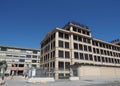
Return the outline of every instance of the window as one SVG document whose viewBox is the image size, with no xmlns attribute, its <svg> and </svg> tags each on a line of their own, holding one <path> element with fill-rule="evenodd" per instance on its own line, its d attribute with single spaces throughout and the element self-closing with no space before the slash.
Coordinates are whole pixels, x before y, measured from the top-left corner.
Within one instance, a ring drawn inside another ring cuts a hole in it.
<svg viewBox="0 0 120 86">
<path fill-rule="evenodd" d="M 78 52 L 74 52 L 74 58 L 77 59 L 78 59 Z"/>
<path fill-rule="evenodd" d="M 65 62 L 65 69 L 69 69 L 70 67 L 70 62 Z"/>
<path fill-rule="evenodd" d="M 64 69 L 64 62 L 60 62 L 58 63 L 59 67 L 59 70 Z"/>
<path fill-rule="evenodd" d="M 97 49 L 97 54 L 99 54 L 99 49 Z"/>
<path fill-rule="evenodd" d="M 84 45 L 84 51 L 87 51 L 87 47 L 88 46 Z"/>
<path fill-rule="evenodd" d="M 63 41 L 59 41 L 59 47 L 62 47 L 63 49 Z"/>
<path fill-rule="evenodd" d="M 65 58 L 70 58 L 70 55 L 68 51 L 65 51 Z"/>
<path fill-rule="evenodd" d="M 69 39 L 69 35 L 67 34 L 65 34 L 65 39 Z"/>
<path fill-rule="evenodd" d="M 37 63 L 37 60 L 32 60 L 32 63 Z"/>
<path fill-rule="evenodd" d="M 37 56 L 33 55 L 33 58 L 37 58 Z"/>
<path fill-rule="evenodd" d="M 63 38 L 63 33 L 61 32 L 59 32 L 59 37 L 62 38 Z"/>
<path fill-rule="evenodd" d="M 59 57 L 62 58 L 64 57 L 64 55 L 63 51 L 59 50 Z"/>
<path fill-rule="evenodd" d="M 90 52 L 92 52 L 91 46 L 88 46 L 89 53 Z"/>
<path fill-rule="evenodd" d="M 76 43 L 74 43 L 74 49 L 78 49 L 78 44 Z"/>
<path fill-rule="evenodd" d="M 75 35 L 73 35 L 73 39 L 77 41 L 77 36 Z"/>
<path fill-rule="evenodd" d="M 85 54 L 85 60 L 88 60 L 88 54 Z"/>
<path fill-rule="evenodd" d="M 7 48 L 5 47 L 1 47 L 1 51 L 7 51 Z"/>
<path fill-rule="evenodd" d="M 105 62 L 105 60 L 103 56 L 102 58 L 102 62 Z"/>
<path fill-rule="evenodd" d="M 25 62 L 25 59 L 19 59 L 19 62 Z"/>
<path fill-rule="evenodd" d="M 83 53 L 80 53 L 80 59 L 84 59 Z"/>
<path fill-rule="evenodd" d="M 79 44 L 79 50 L 83 50 L 83 48 L 82 44 Z"/>
<path fill-rule="evenodd" d="M 101 59 L 99 55 L 98 58 L 98 62 L 101 62 Z"/>
<path fill-rule="evenodd" d="M 81 29 L 78 29 L 78 32 L 81 33 Z"/>
<path fill-rule="evenodd" d="M 31 55 L 26 55 L 26 58 L 31 58 Z"/>
<path fill-rule="evenodd" d="M 37 54 L 37 51 L 33 51 L 33 54 Z"/>
<path fill-rule="evenodd" d="M 78 41 L 81 41 L 82 43 L 82 37 L 78 36 Z"/>
<path fill-rule="evenodd" d="M 88 33 L 87 31 L 87 35 L 90 35 L 89 31 Z"/>
<path fill-rule="evenodd" d="M 97 58 L 98 57 L 94 56 L 94 61 L 97 61 Z"/>
<path fill-rule="evenodd" d="M 67 42 L 65 42 L 65 48 L 69 48 L 69 43 Z"/>
<path fill-rule="evenodd" d="M 77 28 L 73 27 L 73 31 L 77 32 Z"/>
<path fill-rule="evenodd" d="M 89 53 L 89 58 L 92 62 L 93 58 L 91 54 L 90 55 Z"/>
</svg>

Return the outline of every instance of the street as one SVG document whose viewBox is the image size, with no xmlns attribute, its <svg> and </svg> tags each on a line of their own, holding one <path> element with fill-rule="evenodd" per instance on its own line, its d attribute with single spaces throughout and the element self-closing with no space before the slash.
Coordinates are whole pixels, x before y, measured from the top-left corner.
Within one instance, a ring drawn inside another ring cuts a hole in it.
<svg viewBox="0 0 120 86">
<path fill-rule="evenodd" d="M 36 82 L 31 83 L 27 83 L 27 80 L 21 76 L 17 76 L 17 77 L 12 78 L 14 79 L 6 78 L 6 83 L 2 86 L 120 86 L 120 83 L 118 82 L 110 83 L 112 82 L 105 82 L 107 83 L 103 82 L 87 81 L 67 81 L 69 80 L 60 81 L 45 83 L 34 83 Z"/>
</svg>

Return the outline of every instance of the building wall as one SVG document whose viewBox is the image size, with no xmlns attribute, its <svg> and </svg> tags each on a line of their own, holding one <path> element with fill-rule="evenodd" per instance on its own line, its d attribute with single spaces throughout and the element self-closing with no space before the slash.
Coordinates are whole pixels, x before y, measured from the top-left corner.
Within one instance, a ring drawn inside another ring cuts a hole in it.
<svg viewBox="0 0 120 86">
<path fill-rule="evenodd" d="M 88 28 L 82 27 L 78 25 L 73 24 L 69 24 L 64 28 L 57 28 L 53 30 L 53 31 L 46 35 L 46 36 L 41 43 L 41 60 L 40 65 L 43 67 L 48 68 L 49 72 L 48 71 L 48 75 L 50 75 L 50 68 L 52 67 L 54 70 L 54 76 L 56 80 L 59 79 L 61 78 L 59 77 L 65 77 L 69 74 L 72 75 L 70 70 L 70 65 L 73 65 L 77 63 L 91 64 L 106 65 L 116 66 L 120 66 L 120 46 L 107 42 L 93 38 L 92 37 L 91 32 Z M 66 54 L 68 52 L 69 52 L 69 56 L 67 58 Z M 99 66 L 98 69 L 94 69 L 97 71 L 99 70 Z M 64 47 L 67 46 L 68 45 L 70 47 Z M 65 44 L 65 43 L 69 43 L 66 45 Z M 91 71 L 94 71 L 92 68 Z M 66 67 L 69 66 L 69 68 Z M 54 46 L 52 45 L 55 44 Z M 52 54 L 55 53 L 54 55 Z M 68 64 L 67 66 L 65 65 Z"/>
<path fill-rule="evenodd" d="M 82 66 L 78 68 L 79 73 L 78 71 L 78 73 L 80 80 L 107 80 L 105 81 L 114 80 L 119 80 L 120 78 L 120 68 L 112 67 L 105 67 L 91 66 Z"/>
<path fill-rule="evenodd" d="M 0 46 L 0 61 L 5 60 L 7 62 L 8 66 L 6 73 L 13 74 L 11 73 L 15 72 L 13 73 L 17 75 L 19 71 L 19 73 L 24 73 L 27 69 L 29 67 L 39 67 L 40 57 L 40 50 L 35 49 L 23 48 L 16 47 L 6 46 Z"/>
</svg>

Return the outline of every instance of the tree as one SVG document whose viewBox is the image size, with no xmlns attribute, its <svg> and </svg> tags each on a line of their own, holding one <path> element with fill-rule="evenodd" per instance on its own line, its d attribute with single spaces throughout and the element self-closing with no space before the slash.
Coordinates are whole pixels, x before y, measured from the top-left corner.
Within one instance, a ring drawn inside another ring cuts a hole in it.
<svg viewBox="0 0 120 86">
<path fill-rule="evenodd" d="M 3 67 L 6 72 L 8 65 L 7 67 L 7 62 L 3 60 L 4 61 L 0 61 L 0 70 L 1 70 Z M 0 73 L 1 73 L 2 72 L 0 72 Z"/>
</svg>

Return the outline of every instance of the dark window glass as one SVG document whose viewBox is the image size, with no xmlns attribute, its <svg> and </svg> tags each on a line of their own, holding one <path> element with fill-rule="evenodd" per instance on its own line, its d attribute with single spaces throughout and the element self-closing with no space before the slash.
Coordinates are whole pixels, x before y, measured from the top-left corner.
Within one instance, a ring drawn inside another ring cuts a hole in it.
<svg viewBox="0 0 120 86">
<path fill-rule="evenodd" d="M 5 47 L 1 47 L 1 51 L 7 51 L 7 48 Z"/>
<path fill-rule="evenodd" d="M 106 63 L 108 63 L 108 58 L 106 56 L 105 59 Z"/>
<path fill-rule="evenodd" d="M 65 34 L 65 39 L 69 39 L 69 35 L 67 34 Z"/>
<path fill-rule="evenodd" d="M 78 41 L 81 41 L 82 43 L 82 37 L 78 36 Z"/>
<path fill-rule="evenodd" d="M 31 58 L 31 55 L 26 55 L 26 58 Z"/>
<path fill-rule="evenodd" d="M 88 46 L 84 45 L 84 51 L 87 51 L 87 47 Z"/>
<path fill-rule="evenodd" d="M 99 55 L 98 58 L 98 62 L 101 62 L 101 59 Z"/>
<path fill-rule="evenodd" d="M 85 60 L 88 60 L 88 54 L 85 54 Z"/>
<path fill-rule="evenodd" d="M 63 41 L 59 41 L 59 47 L 62 47 L 63 49 Z"/>
<path fill-rule="evenodd" d="M 63 33 L 61 32 L 59 32 L 59 37 L 62 38 L 63 38 Z"/>
<path fill-rule="evenodd" d="M 80 59 L 84 59 L 83 53 L 80 53 Z"/>
<path fill-rule="evenodd" d="M 65 48 L 69 48 L 69 43 L 67 42 L 65 42 Z"/>
<path fill-rule="evenodd" d="M 25 59 L 19 59 L 19 62 L 25 62 Z"/>
<path fill-rule="evenodd" d="M 70 69 L 70 62 L 65 62 L 65 69 Z"/>
<path fill-rule="evenodd" d="M 102 62 L 105 62 L 105 60 L 103 56 L 102 58 Z"/>
<path fill-rule="evenodd" d="M 79 50 L 83 50 L 83 48 L 82 44 L 79 44 Z"/>
<path fill-rule="evenodd" d="M 77 36 L 75 35 L 73 35 L 73 39 L 76 40 L 77 40 Z"/>
<path fill-rule="evenodd" d="M 70 58 L 70 55 L 68 51 L 65 51 L 65 58 Z"/>
<path fill-rule="evenodd" d="M 87 33 L 83 30 L 82 33 L 85 34 Z"/>
<path fill-rule="evenodd" d="M 75 31 L 76 33 L 77 29 L 78 28 L 73 27 L 73 31 Z"/>
<path fill-rule="evenodd" d="M 60 71 L 62 69 L 64 69 L 64 62 L 60 62 L 58 63 Z"/>
<path fill-rule="evenodd" d="M 94 56 L 94 61 L 97 61 L 97 58 L 98 57 Z"/>
<path fill-rule="evenodd" d="M 89 58 L 92 62 L 93 58 L 91 54 L 90 55 L 89 53 Z"/>
<path fill-rule="evenodd" d="M 89 53 L 90 52 L 92 52 L 91 46 L 88 46 Z"/>
<path fill-rule="evenodd" d="M 74 49 L 78 49 L 78 44 L 76 43 L 74 43 Z"/>
<path fill-rule="evenodd" d="M 74 58 L 77 59 L 78 59 L 78 52 L 74 52 Z"/>
<path fill-rule="evenodd" d="M 87 32 L 87 35 L 90 35 L 90 32 Z"/>
<path fill-rule="evenodd" d="M 78 29 L 78 32 L 81 33 L 81 29 Z"/>
<path fill-rule="evenodd" d="M 59 57 L 62 58 L 64 57 L 64 55 L 63 51 L 59 50 Z"/>
<path fill-rule="evenodd" d="M 32 60 L 32 63 L 37 63 L 37 60 Z"/>
</svg>

